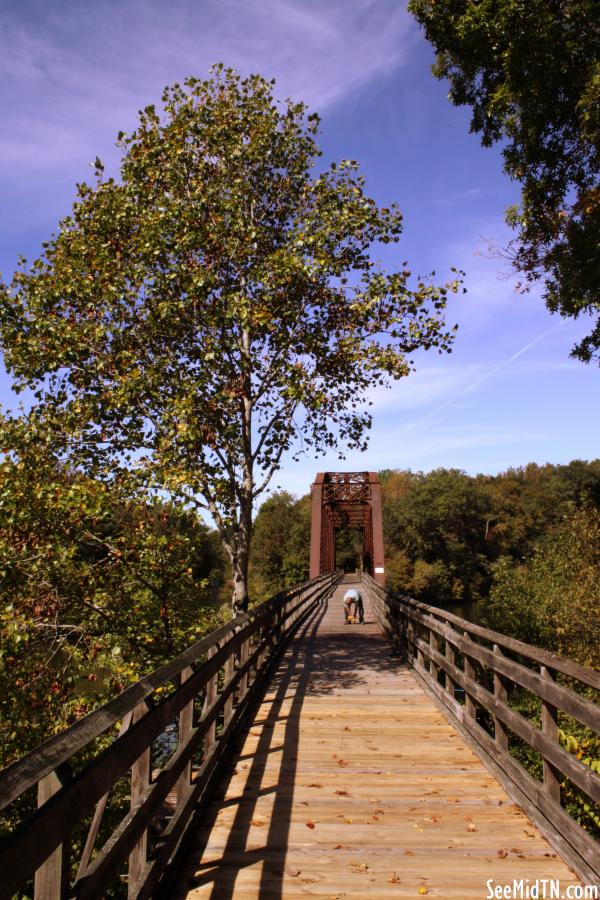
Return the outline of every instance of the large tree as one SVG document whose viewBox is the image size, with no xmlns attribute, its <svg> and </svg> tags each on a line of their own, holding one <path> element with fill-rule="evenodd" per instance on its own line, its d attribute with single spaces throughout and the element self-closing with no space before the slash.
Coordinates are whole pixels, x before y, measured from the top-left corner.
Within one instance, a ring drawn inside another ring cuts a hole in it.
<svg viewBox="0 0 600 900">
<path fill-rule="evenodd" d="M 107 480 L 126 467 L 152 488 L 211 512 L 232 565 L 234 609 L 246 607 L 252 507 L 289 449 L 363 448 L 370 417 L 363 401 L 372 385 L 409 374 L 411 352 L 424 348 L 449 349 L 451 335 L 442 322 L 447 294 L 458 282 L 438 287 L 421 280 L 412 288 L 406 264 L 385 273 L 371 257 L 374 245 L 399 241 L 402 217 L 396 205 L 381 209 L 365 192 L 363 178 L 352 160 L 317 168 L 319 119 L 300 103 L 275 101 L 272 83 L 256 75 L 245 79 L 218 65 L 209 80 L 188 79 L 165 90 L 160 112 L 150 105 L 141 112 L 137 130 L 117 139 L 123 154 L 119 178 L 106 178 L 101 161 L 96 161 L 96 184 L 80 184 L 73 210 L 46 244 L 41 258 L 28 265 L 24 259 L 11 284 L 1 289 L 0 328 L 5 360 L 19 388 L 30 387 L 38 400 L 29 414 L 29 426 L 73 467 Z"/>
<path fill-rule="evenodd" d="M 586 362 L 600 357 L 600 50 L 600 17 L 596 0 L 413 0 L 408 4 L 436 50 L 435 75 L 449 79 L 451 102 L 472 106 L 471 130 L 480 133 L 485 147 L 501 141 L 505 171 L 522 185 L 521 204 L 508 210 L 507 219 L 518 233 L 507 252 L 526 285 L 543 277 L 547 308 L 569 318 L 588 313 L 595 321 L 593 329 L 573 350 L 573 355 Z"/>
</svg>

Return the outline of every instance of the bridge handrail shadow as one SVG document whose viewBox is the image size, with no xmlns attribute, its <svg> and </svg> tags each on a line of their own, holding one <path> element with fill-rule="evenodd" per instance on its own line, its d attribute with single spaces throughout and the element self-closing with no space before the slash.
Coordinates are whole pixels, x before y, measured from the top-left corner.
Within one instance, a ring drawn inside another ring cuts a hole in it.
<svg viewBox="0 0 600 900">
<path fill-rule="evenodd" d="M 37 808 L 0 844 L 0 898 L 10 898 L 34 879 L 34 900 L 57 900 L 64 896 L 96 899 L 127 869 L 128 898 L 150 898 L 169 873 L 188 830 L 221 770 L 242 721 L 265 683 L 286 641 L 322 599 L 327 597 L 343 575 L 338 573 L 319 577 L 276 595 L 203 638 L 163 667 L 134 684 L 118 696 L 0 772 L 0 812 L 37 785 Z M 94 849 L 110 791 L 130 771 L 130 809 L 94 856 Z M 78 824 L 92 816 L 74 884 L 69 884 L 69 837 Z M 178 734 L 160 772 L 152 771 L 152 749 L 170 729 Z M 120 724 L 120 731 L 107 748 L 97 750 L 93 743 Z M 83 752 L 86 762 L 76 764 L 76 757 Z"/>
<path fill-rule="evenodd" d="M 569 865 L 588 883 L 600 883 L 600 851 L 598 843 L 563 807 L 563 778 L 585 794 L 592 806 L 600 802 L 600 774 L 567 750 L 560 741 L 559 713 L 584 726 L 594 738 L 600 738 L 600 673 L 547 651 L 473 623 L 444 610 L 391 592 L 377 584 L 370 576 L 362 574 L 363 585 L 370 593 L 373 611 L 382 630 L 398 650 L 405 652 L 419 679 L 452 724 L 461 732 L 513 799 L 523 808 Z M 543 780 L 534 778 L 511 752 L 520 741 L 541 757 Z M 525 690 L 538 708 L 541 726 L 523 715 L 511 703 L 517 692 Z"/>
</svg>

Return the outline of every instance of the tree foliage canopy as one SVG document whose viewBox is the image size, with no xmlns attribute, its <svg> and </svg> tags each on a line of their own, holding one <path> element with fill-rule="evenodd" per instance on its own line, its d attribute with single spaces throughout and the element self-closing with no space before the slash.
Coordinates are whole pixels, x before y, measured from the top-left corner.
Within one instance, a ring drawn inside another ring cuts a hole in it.
<svg viewBox="0 0 600 900">
<path fill-rule="evenodd" d="M 527 282 L 545 278 L 545 299 L 549 309 L 574 318 L 585 312 L 597 317 L 600 306 L 600 19 L 596 0 L 483 0 L 411 0 L 409 6 L 436 50 L 435 75 L 449 79 L 451 102 L 472 107 L 471 130 L 481 134 L 485 147 L 501 141 L 506 172 L 522 184 L 521 206 L 508 211 L 508 222 L 518 230 L 518 237 L 508 252 Z M 585 361 L 600 357 L 600 317 L 591 332 L 574 348 L 573 355 Z"/>
<path fill-rule="evenodd" d="M 199 521 L 197 515 L 156 499 L 141 499 L 123 486 L 102 483 L 68 471 L 39 447 L 31 446 L 0 464 L 0 767 L 67 725 L 164 662 L 220 623 L 219 590 L 223 582 L 224 560 L 218 536 Z M 8 424 L 5 434 L 16 426 Z"/>
<path fill-rule="evenodd" d="M 456 469 L 440 469 L 427 473 L 413 473 L 409 471 L 381 472 L 386 560 L 386 581 L 390 587 L 431 603 L 442 605 L 487 598 L 499 570 L 521 565 L 532 556 L 541 541 L 552 541 L 577 509 L 600 510 L 600 460 L 589 462 L 575 460 L 566 465 L 538 465 L 533 463 L 493 476 L 470 476 Z M 497 629 L 505 630 L 503 621 Z"/>
<path fill-rule="evenodd" d="M 143 483 L 211 511 L 234 569 L 234 602 L 245 606 L 252 506 L 291 446 L 320 452 L 341 442 L 347 448 L 363 447 L 370 417 L 363 403 L 369 386 L 408 374 L 411 352 L 424 348 L 449 349 L 451 335 L 442 322 L 447 292 L 458 288 L 456 282 L 439 287 L 421 281 L 411 289 L 406 265 L 385 273 L 372 259 L 373 245 L 399 241 L 402 217 L 396 205 L 381 209 L 366 193 L 356 162 L 346 161 L 317 169 L 319 119 L 300 103 L 277 103 L 271 83 L 256 75 L 246 79 L 218 66 L 209 80 L 189 79 L 165 90 L 161 112 L 150 106 L 141 112 L 138 130 L 118 138 L 123 155 L 120 178 L 105 178 L 101 160 L 96 160 L 96 185 L 80 184 L 74 209 L 44 246 L 44 256 L 16 272 L 11 286 L 1 289 L 0 328 L 5 360 L 19 387 L 30 387 L 38 398 L 29 420 L 69 463 L 96 477 L 109 478 L 124 468 L 134 468 Z"/>
</svg>

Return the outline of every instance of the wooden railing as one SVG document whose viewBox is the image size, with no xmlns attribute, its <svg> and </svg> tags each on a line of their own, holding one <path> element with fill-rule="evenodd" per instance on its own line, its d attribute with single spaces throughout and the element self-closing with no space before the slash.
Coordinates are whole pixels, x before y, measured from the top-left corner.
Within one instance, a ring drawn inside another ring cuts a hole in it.
<svg viewBox="0 0 600 900">
<path fill-rule="evenodd" d="M 127 882 L 128 898 L 147 898 L 164 891 L 187 833 L 207 797 L 239 727 L 264 683 L 285 640 L 342 577 L 338 574 L 320 577 L 279 595 L 240 616 L 187 649 L 181 655 L 0 773 L 0 810 L 5 810 L 27 792 L 37 789 L 37 808 L 0 845 L 0 898 L 12 898 L 34 881 L 34 900 L 57 900 L 62 897 L 101 898 L 112 884 Z M 107 830 L 102 817 L 110 807 L 111 790 L 126 777 L 130 782 L 125 792 L 128 808 L 97 850 L 98 836 Z M 83 821 L 88 829 L 78 862 L 73 860 L 69 848 L 72 836 Z M 152 751 L 162 742 L 163 765 L 156 771 Z M 105 738 L 120 729 L 108 746 Z"/>
<path fill-rule="evenodd" d="M 386 591 L 365 575 L 362 580 L 370 594 L 374 613 L 382 630 L 399 650 L 404 651 L 423 683 L 438 700 L 447 717 L 466 737 L 508 792 L 538 826 L 560 854 L 587 883 L 600 882 L 600 848 L 598 843 L 561 805 L 561 785 L 569 783 L 589 798 L 590 809 L 600 802 L 600 775 L 561 745 L 558 721 L 581 723 L 592 737 L 600 737 L 600 673 L 541 649 L 470 622 L 451 613 Z M 517 760 L 514 750 L 520 743 L 542 757 L 541 779 L 536 778 Z M 533 720 L 515 708 L 524 697 L 531 699 L 540 714 Z"/>
</svg>

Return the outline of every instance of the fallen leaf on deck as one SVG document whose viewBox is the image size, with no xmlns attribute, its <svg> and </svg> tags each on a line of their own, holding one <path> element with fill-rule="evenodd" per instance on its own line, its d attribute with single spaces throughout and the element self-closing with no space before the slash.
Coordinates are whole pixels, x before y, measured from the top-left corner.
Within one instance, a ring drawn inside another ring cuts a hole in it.
<svg viewBox="0 0 600 900">
<path fill-rule="evenodd" d="M 343 767 L 348 766 L 348 762 L 342 759 L 339 759 L 338 761 L 338 765 Z"/>
<path fill-rule="evenodd" d="M 309 805 L 308 801 L 302 800 L 304 801 L 300 801 L 302 806 L 303 805 L 307 806 Z"/>
<path fill-rule="evenodd" d="M 353 870 L 358 873 L 365 873 L 369 871 L 369 865 L 363 862 L 361 863 L 355 861 L 351 861 L 350 865 Z"/>
<path fill-rule="evenodd" d="M 500 858 L 505 858 L 509 855 L 507 851 L 503 849 L 499 849 L 497 852 L 497 856 Z"/>
<path fill-rule="evenodd" d="M 301 870 L 296 868 L 290 867 L 285 868 L 285 872 L 288 876 L 292 877 L 296 877 L 300 875 L 301 874 Z"/>
<path fill-rule="evenodd" d="M 414 856 L 415 854 L 415 852 L 407 849 L 407 850 L 404 851 L 404 855 L 407 856 Z"/>
<path fill-rule="evenodd" d="M 253 818 L 251 821 L 251 825 L 255 827 L 261 827 L 265 825 L 266 823 L 266 819 L 258 818 Z"/>
<path fill-rule="evenodd" d="M 418 893 L 420 895 L 424 895 L 428 894 L 428 890 L 426 887 L 422 886 L 420 888 L 419 886 Z"/>
<path fill-rule="evenodd" d="M 397 883 L 401 883 L 401 880 L 397 873 L 393 872 L 387 880 L 389 884 L 390 883 L 396 884 Z"/>
<path fill-rule="evenodd" d="M 305 823 L 308 828 L 312 830 L 313 829 L 315 828 L 315 823 L 310 820 Z"/>
<path fill-rule="evenodd" d="M 335 792 L 337 795 L 342 796 L 349 796 L 349 795 L 348 791 L 339 789 L 338 788 Z"/>
<path fill-rule="evenodd" d="M 320 783 L 312 782 L 314 783 L 311 783 L 307 784 L 307 787 L 312 788 L 321 788 L 324 786 Z"/>
<path fill-rule="evenodd" d="M 476 825 L 475 827 L 474 823 L 471 822 L 467 825 L 466 830 L 469 832 L 476 832 L 477 830 Z"/>
<path fill-rule="evenodd" d="M 353 822 L 354 821 L 350 818 L 345 817 L 344 820 L 345 823 L 348 824 L 352 824 Z"/>
<path fill-rule="evenodd" d="M 343 845 L 340 843 L 339 843 L 335 845 L 333 849 L 337 850 L 338 849 L 343 849 Z"/>
</svg>

